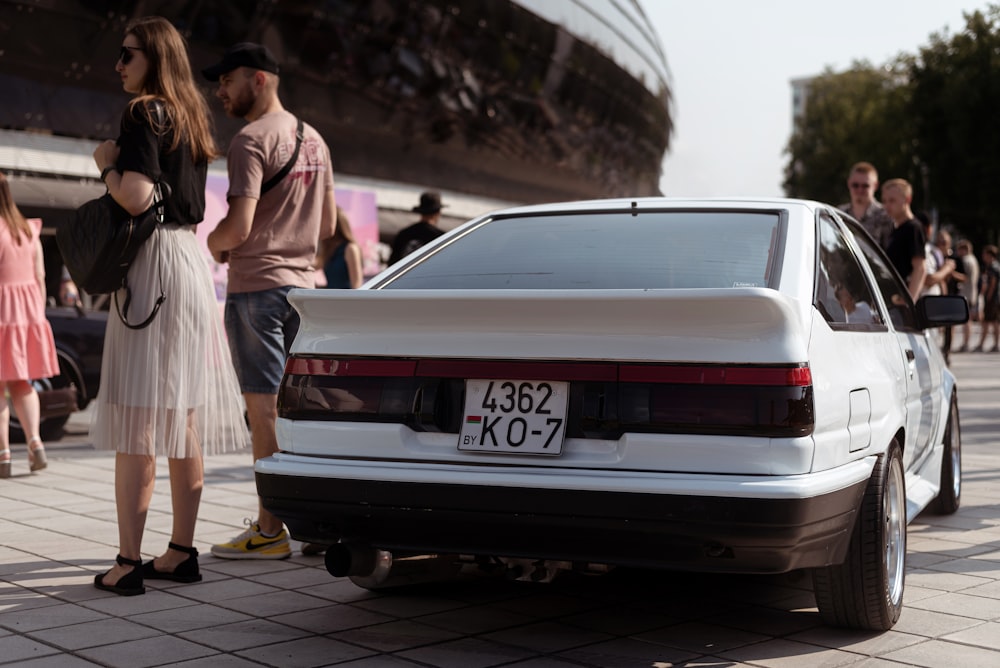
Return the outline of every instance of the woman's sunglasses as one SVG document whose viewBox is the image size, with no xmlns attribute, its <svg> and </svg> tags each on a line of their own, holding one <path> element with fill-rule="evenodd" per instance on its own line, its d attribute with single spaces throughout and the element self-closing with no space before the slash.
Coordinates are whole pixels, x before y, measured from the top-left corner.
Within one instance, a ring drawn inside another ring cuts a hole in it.
<svg viewBox="0 0 1000 668">
<path fill-rule="evenodd" d="M 143 51 L 143 49 L 139 47 L 131 47 L 122 45 L 119 58 L 123 65 L 128 65 L 134 57 L 132 51 Z"/>
</svg>

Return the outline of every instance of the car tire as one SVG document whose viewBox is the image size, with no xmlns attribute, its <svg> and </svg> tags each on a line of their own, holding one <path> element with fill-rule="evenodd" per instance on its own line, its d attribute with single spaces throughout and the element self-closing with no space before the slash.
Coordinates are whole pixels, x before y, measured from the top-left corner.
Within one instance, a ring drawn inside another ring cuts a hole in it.
<svg viewBox="0 0 1000 668">
<path fill-rule="evenodd" d="M 829 625 L 848 628 L 881 631 L 889 630 L 899 618 L 902 608 L 905 573 L 906 539 L 906 502 L 904 470 L 899 446 L 895 439 L 884 455 L 880 456 L 865 491 L 854 527 L 846 558 L 842 564 L 814 569 L 812 573 L 815 598 L 822 618 Z"/>
<path fill-rule="evenodd" d="M 939 514 L 953 514 L 959 509 L 961 501 L 962 471 L 961 456 L 961 432 L 957 396 L 953 394 L 951 400 L 948 418 L 943 440 L 943 449 L 941 465 L 940 490 L 931 507 L 933 511 Z"/>
<path fill-rule="evenodd" d="M 41 421 L 39 430 L 40 434 L 40 438 L 44 441 L 53 440 L 57 440 L 63 436 L 65 428 L 70 416 L 68 415 L 47 418 Z"/>
</svg>

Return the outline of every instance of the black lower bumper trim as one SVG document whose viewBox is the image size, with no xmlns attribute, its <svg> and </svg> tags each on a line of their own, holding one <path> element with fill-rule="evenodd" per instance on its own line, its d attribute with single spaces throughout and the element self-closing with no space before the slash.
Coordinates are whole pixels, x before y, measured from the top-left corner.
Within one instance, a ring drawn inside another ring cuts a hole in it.
<svg viewBox="0 0 1000 668">
<path fill-rule="evenodd" d="M 685 496 L 638 493 L 391 482 L 301 477 L 256 473 L 257 485 L 264 507 L 284 521 L 295 538 L 313 542 L 352 542 L 400 552 L 477 554 L 715 572 L 772 573 L 841 563 L 844 559 L 858 505 L 868 481 L 832 493 L 805 499 L 773 499 Z"/>
</svg>

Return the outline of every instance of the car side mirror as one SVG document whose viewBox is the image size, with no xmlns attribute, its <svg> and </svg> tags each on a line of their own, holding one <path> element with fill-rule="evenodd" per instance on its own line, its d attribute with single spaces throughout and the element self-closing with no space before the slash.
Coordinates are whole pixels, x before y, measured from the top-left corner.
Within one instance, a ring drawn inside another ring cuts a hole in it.
<svg viewBox="0 0 1000 668">
<path fill-rule="evenodd" d="M 969 307 L 965 298 L 958 295 L 927 295 L 920 298 L 916 305 L 918 316 L 922 329 L 963 324 L 969 320 Z"/>
</svg>

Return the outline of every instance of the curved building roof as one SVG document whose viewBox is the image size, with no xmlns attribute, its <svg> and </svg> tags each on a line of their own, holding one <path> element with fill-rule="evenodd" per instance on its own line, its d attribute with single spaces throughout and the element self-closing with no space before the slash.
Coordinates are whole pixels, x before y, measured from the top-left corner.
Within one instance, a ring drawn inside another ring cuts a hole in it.
<svg viewBox="0 0 1000 668">
<path fill-rule="evenodd" d="M 330 145 L 336 174 L 468 194 L 499 201 L 528 203 L 601 196 L 657 195 L 662 159 L 672 135 L 670 80 L 662 46 L 635 0 L 413 0 L 244 2 L 240 0 L 102 2 L 0 0 L 0 131 L 32 134 L 32 146 L 52 137 L 100 140 L 115 135 L 126 97 L 113 68 L 127 21 L 140 13 L 167 16 L 185 35 L 195 71 L 215 62 L 227 47 L 242 40 L 267 44 L 282 63 L 280 95 L 285 106 L 318 129 Z M 32 176 L 80 179 L 79 173 L 60 173 L 60 160 L 47 161 L 56 167 L 25 167 L 14 149 L 0 150 L 0 168 Z M 201 82 L 215 112 L 217 136 L 223 147 L 243 121 L 224 117 L 208 83 Z"/>
</svg>

